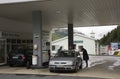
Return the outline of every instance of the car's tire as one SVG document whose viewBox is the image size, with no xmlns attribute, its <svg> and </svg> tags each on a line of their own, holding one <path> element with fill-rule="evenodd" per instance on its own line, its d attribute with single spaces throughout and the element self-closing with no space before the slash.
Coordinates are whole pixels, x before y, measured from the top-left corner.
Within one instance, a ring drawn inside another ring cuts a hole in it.
<svg viewBox="0 0 120 79">
<path fill-rule="evenodd" d="M 82 58 L 81 61 L 79 68 L 82 69 Z"/>
<path fill-rule="evenodd" d="M 76 67 L 73 71 L 73 72 L 77 72 L 78 71 Z"/>
<path fill-rule="evenodd" d="M 79 69 L 78 65 L 77 64 L 76 62 L 75 70 L 74 68 L 73 72 L 77 72 Z"/>
<path fill-rule="evenodd" d="M 10 68 L 11 67 L 15 66 L 13 64 L 9 64 Z"/>
<path fill-rule="evenodd" d="M 50 72 L 54 72 L 54 70 L 49 69 Z"/>
<path fill-rule="evenodd" d="M 79 68 L 82 69 L 82 62 L 81 65 L 80 64 Z"/>
</svg>

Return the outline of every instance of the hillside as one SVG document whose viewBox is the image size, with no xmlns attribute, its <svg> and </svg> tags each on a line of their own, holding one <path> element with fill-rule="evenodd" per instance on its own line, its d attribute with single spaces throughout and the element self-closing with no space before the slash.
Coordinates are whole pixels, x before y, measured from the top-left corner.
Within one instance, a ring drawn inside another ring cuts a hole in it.
<svg viewBox="0 0 120 79">
<path fill-rule="evenodd" d="M 68 35 L 68 33 L 66 29 L 62 29 L 61 31 L 61 29 L 57 29 L 56 31 L 55 29 L 53 34 L 52 32 L 52 41 L 62 38 Z"/>
<path fill-rule="evenodd" d="M 52 41 L 62 38 L 66 36 L 68 36 L 68 30 L 66 29 L 58 29 L 53 31 L 55 32 L 53 33 L 52 34 Z M 80 32 L 75 32 L 77 31 L 73 32 L 76 33 L 84 35 L 86 35 Z"/>
<path fill-rule="evenodd" d="M 110 45 L 111 42 L 120 42 L 120 26 L 118 26 L 118 27 L 110 32 L 106 35 L 104 35 L 104 37 L 100 40 L 100 44 L 105 45 Z"/>
</svg>

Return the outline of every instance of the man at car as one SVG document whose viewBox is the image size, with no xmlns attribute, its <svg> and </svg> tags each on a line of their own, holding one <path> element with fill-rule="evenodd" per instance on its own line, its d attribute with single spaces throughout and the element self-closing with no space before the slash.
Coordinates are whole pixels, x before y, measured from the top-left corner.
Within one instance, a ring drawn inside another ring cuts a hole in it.
<svg viewBox="0 0 120 79">
<path fill-rule="evenodd" d="M 62 46 L 58 49 L 57 53 L 60 53 L 62 50 Z"/>
<path fill-rule="evenodd" d="M 72 50 L 77 51 L 78 51 L 76 48 L 76 44 L 73 44 L 73 46 Z"/>
<path fill-rule="evenodd" d="M 86 67 L 88 67 L 88 63 L 89 57 L 86 49 L 84 48 L 82 47 L 84 46 L 80 46 L 80 48 L 83 53 L 83 59 L 86 63 Z"/>
</svg>

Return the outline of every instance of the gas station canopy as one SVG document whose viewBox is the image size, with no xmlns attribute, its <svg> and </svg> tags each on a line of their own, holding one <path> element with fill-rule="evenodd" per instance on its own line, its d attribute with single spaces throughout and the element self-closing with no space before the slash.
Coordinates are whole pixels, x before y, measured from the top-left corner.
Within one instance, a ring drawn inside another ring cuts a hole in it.
<svg viewBox="0 0 120 79">
<path fill-rule="evenodd" d="M 68 26 L 68 23 L 73 23 L 75 27 L 86 26 L 106 25 L 119 25 L 120 23 L 120 0 L 42 0 L 43 1 L 39 0 L 35 1 L 25 2 L 16 3 L 12 3 L 0 4 L 0 17 L 6 18 L 8 19 L 12 19 L 18 21 L 24 22 L 32 24 L 32 12 L 35 11 L 40 11 L 42 12 L 42 16 L 43 20 L 42 19 L 43 25 L 43 27 L 63 27 Z"/>
<path fill-rule="evenodd" d="M 68 27 L 68 46 L 69 50 L 73 49 L 73 27 L 95 26 L 100 25 L 98 26 L 107 25 L 119 25 L 120 23 L 120 0 L 23 0 L 0 0 L 0 31 L 2 31 L 9 35 L 11 33 L 6 33 L 6 31 L 9 32 L 14 32 L 15 35 L 17 31 L 19 33 L 29 34 L 30 32 L 30 37 L 31 37 L 30 41 L 32 41 L 30 43 L 33 47 L 33 53 L 36 57 L 36 61 L 37 65 L 34 66 L 38 67 L 42 67 L 43 59 L 42 60 L 43 50 L 43 46 L 46 50 L 47 48 L 46 42 L 50 42 L 50 30 L 55 27 L 55 28 L 60 27 Z M 12 46 L 10 45 L 15 45 L 19 45 L 19 43 L 17 44 L 16 41 L 17 40 L 23 41 L 26 38 L 19 38 L 19 40 L 18 37 L 16 39 L 11 38 L 7 38 L 3 40 L 0 40 L 6 43 L 3 41 L 7 40 L 7 45 Z M 44 31 L 48 33 L 47 34 L 46 37 L 43 38 L 44 35 L 43 34 Z M 49 46 L 49 50 L 51 50 L 50 45 Z M 13 42 L 11 42 L 15 40 L 15 43 Z M 4 60 L 6 55 L 4 55 Z M 5 51 L 4 54 L 6 54 Z M 29 42 L 28 38 L 27 39 Z M 32 38 L 33 36 L 33 40 Z"/>
</svg>

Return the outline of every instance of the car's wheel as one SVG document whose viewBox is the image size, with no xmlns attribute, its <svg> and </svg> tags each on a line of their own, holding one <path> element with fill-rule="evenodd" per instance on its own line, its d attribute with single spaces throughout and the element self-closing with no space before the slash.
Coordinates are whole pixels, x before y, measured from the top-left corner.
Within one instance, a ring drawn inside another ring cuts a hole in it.
<svg viewBox="0 0 120 79">
<path fill-rule="evenodd" d="M 82 58 L 81 60 L 81 64 L 80 62 L 79 68 L 82 69 Z"/>
<path fill-rule="evenodd" d="M 13 64 L 9 64 L 10 67 L 13 67 Z"/>
<path fill-rule="evenodd" d="M 80 64 L 79 68 L 82 69 L 82 62 L 81 65 Z"/>
<path fill-rule="evenodd" d="M 75 70 L 74 68 L 73 72 L 77 72 L 77 67 L 75 67 Z"/>
<path fill-rule="evenodd" d="M 74 68 L 73 72 L 77 72 L 79 69 L 79 67 L 76 63 L 75 70 Z"/>
<path fill-rule="evenodd" d="M 55 71 L 50 69 L 50 70 L 48 71 L 53 72 Z"/>
</svg>

